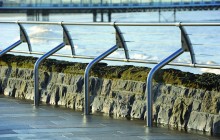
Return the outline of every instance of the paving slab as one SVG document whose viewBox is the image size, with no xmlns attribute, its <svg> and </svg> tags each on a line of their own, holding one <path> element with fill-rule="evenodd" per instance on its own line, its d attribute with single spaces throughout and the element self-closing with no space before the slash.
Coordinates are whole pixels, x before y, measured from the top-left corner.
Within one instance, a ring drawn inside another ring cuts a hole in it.
<svg viewBox="0 0 220 140">
<path fill-rule="evenodd" d="M 10 98 L 4 96 L 0 96 L 0 139 L 7 140 L 27 140 L 31 139 L 36 140 L 46 140 L 50 139 L 57 140 L 103 140 L 169 140 L 219 140 L 220 137 L 216 136 L 208 136 L 203 134 L 181 131 L 173 130 L 166 128 L 157 127 L 149 128 L 145 126 L 145 121 L 135 120 L 119 119 L 115 119 L 111 117 L 100 115 L 91 115 L 85 116 L 80 112 L 74 111 L 70 109 L 66 109 L 61 107 L 57 107 L 45 105 L 40 105 L 40 107 L 34 107 L 32 102 Z"/>
</svg>

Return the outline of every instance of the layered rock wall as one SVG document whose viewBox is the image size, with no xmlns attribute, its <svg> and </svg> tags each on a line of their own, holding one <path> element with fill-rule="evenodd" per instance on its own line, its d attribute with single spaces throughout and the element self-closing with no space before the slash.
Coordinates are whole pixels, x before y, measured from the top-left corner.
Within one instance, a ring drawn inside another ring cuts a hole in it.
<svg viewBox="0 0 220 140">
<path fill-rule="evenodd" d="M 212 82 L 220 78 L 216 75 L 212 75 L 213 81 L 210 80 L 210 76 L 204 75 L 200 76 L 174 70 L 168 70 L 164 72 L 160 72 L 161 76 L 157 76 L 153 87 L 154 99 L 153 111 L 154 117 L 154 122 L 161 124 L 168 124 L 173 127 L 199 130 L 207 132 L 220 133 L 220 100 L 219 83 Z M 101 67 L 106 67 L 103 69 L 107 70 L 106 65 L 101 64 L 101 66 L 97 67 L 92 71 L 93 75 L 98 76 L 90 78 L 91 108 L 92 112 L 100 112 L 118 117 L 124 117 L 142 119 L 146 119 L 146 97 L 145 93 L 146 85 L 142 80 L 132 79 L 136 76 L 144 79 L 143 75 L 140 76 L 138 69 L 131 66 L 120 67 L 107 75 Z M 41 96 L 41 101 L 48 104 L 61 105 L 78 110 L 83 110 L 84 98 L 84 85 L 83 70 L 86 65 L 84 64 L 70 64 L 75 66 L 74 68 L 70 68 L 63 70 L 59 70 L 56 64 L 50 62 L 51 65 L 46 68 L 45 67 L 41 67 L 39 84 Z M 4 95 L 25 99 L 34 99 L 34 91 L 33 72 L 32 65 L 22 63 L 22 64 L 16 63 L 17 59 L 12 61 L 10 58 L 10 62 L 1 59 L 0 68 L 0 90 Z M 206 81 L 198 80 L 202 77 L 207 77 L 208 83 Z M 138 68 L 143 71 L 146 73 L 146 68 Z M 75 71 L 74 73 L 66 72 L 71 70 Z M 127 74 L 129 80 L 124 80 Z M 114 67 L 110 67 L 108 73 Z M 195 77 L 190 80 L 192 75 Z M 29 60 L 34 60 L 36 59 L 30 58 Z M 190 83 L 193 79 L 194 83 Z M 168 72 L 172 73 L 169 76 Z M 190 75 L 189 78 L 185 75 Z M 52 70 L 56 67 L 56 70 Z M 101 78 L 102 75 L 105 78 Z M 183 80 L 181 82 L 181 76 Z M 176 79 L 176 81 L 170 79 Z"/>
</svg>

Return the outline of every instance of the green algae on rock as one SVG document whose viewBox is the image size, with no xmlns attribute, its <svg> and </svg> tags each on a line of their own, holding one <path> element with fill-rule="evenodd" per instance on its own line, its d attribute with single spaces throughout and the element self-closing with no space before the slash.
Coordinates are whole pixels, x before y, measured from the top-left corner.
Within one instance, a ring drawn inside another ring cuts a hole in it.
<svg viewBox="0 0 220 140">
<path fill-rule="evenodd" d="M 174 85 L 178 85 L 191 88 L 197 88 L 212 91 L 212 90 L 219 91 L 220 89 L 220 75 L 212 74 L 211 73 L 195 74 L 174 69 L 161 69 L 154 77 L 154 81 L 158 83 L 170 84 Z M 109 66 L 105 63 L 98 63 L 93 67 L 91 71 L 91 75 L 99 78 L 116 79 L 130 80 L 137 81 L 146 82 L 147 76 L 151 68 L 142 67 L 138 67 L 130 65 L 120 66 Z M 57 72 L 70 74 L 77 75 L 83 75 L 87 64 L 85 63 L 70 62 L 64 61 L 60 61 L 53 59 L 45 59 L 40 66 L 40 71 Z M 32 69 L 34 68 L 34 64 L 38 58 L 27 56 L 16 56 L 7 54 L 0 58 L 0 65 L 3 66 Z"/>
</svg>

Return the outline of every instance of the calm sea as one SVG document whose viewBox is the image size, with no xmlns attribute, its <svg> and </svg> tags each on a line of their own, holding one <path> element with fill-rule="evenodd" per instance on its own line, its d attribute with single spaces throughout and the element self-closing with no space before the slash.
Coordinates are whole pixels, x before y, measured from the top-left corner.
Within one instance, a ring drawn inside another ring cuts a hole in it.
<svg viewBox="0 0 220 140">
<path fill-rule="evenodd" d="M 132 59 L 142 59 L 159 61 L 175 51 L 181 47 L 180 38 L 180 30 L 176 27 L 120 27 L 124 35 Z M 115 40 L 114 27 L 74 26 L 67 26 L 71 34 L 76 52 L 77 55 L 86 55 L 97 56 L 115 44 Z M 193 45 L 196 56 L 197 63 L 202 64 L 220 64 L 220 27 L 186 27 L 186 29 Z M 24 25 L 30 37 L 32 45 L 33 51 L 38 51 L 47 52 L 62 42 L 62 29 L 60 26 L 42 25 Z M 176 17 L 177 22 L 220 22 L 220 11 L 181 11 L 176 13 L 177 19 Z M 158 12 L 136 12 L 134 13 L 128 13 L 112 14 L 112 21 L 121 22 L 159 22 Z M 0 24 L 0 29 L 1 33 L 0 40 L 0 50 L 5 48 L 19 39 L 19 32 L 17 24 Z M 92 22 L 92 14 L 54 14 L 49 17 L 50 21 L 54 21 L 61 22 L 59 21 L 78 22 Z M 27 20 L 26 15 L 22 14 L 0 14 L 0 21 L 6 21 Z M 182 70 L 196 73 L 209 72 L 220 74 L 220 70 L 201 69 L 178 67 Z M 162 22 L 173 22 L 173 12 L 162 12 L 161 19 Z M 190 63 L 190 55 L 186 53 L 173 61 L 178 62 Z M 151 65 L 127 63 L 123 62 L 110 62 L 111 65 L 124 65 L 153 66 Z M 119 50 L 108 57 L 124 58 L 123 50 Z M 67 46 L 57 53 L 71 54 L 69 46 Z M 55 58 L 71 61 L 89 62 L 92 60 L 85 60 L 61 58 Z M 16 50 L 27 50 L 27 44 L 23 44 L 16 48 Z M 107 20 L 107 14 L 103 17 Z"/>
</svg>

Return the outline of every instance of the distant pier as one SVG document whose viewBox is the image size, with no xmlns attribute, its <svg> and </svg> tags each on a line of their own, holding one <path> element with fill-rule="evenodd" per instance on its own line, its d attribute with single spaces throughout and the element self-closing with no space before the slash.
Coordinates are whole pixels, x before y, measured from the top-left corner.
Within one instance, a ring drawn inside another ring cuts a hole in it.
<svg viewBox="0 0 220 140">
<path fill-rule="evenodd" d="M 173 17 L 175 22 L 176 16 L 176 11 L 206 10 L 218 10 L 220 7 L 220 0 L 181 0 L 171 1 L 173 0 L 168 1 L 162 0 L 158 1 L 154 0 L 142 0 L 138 1 L 132 0 L 87 0 L 89 1 L 81 0 L 76 1 L 70 0 L 66 1 L 62 0 L 58 1 L 46 0 L 45 1 L 39 0 L 34 0 L 30 1 L 26 0 L 21 0 L 13 1 L 2 0 L 0 3 L 0 13 L 27 13 L 27 20 L 42 21 L 49 21 L 49 15 L 52 13 L 91 13 L 93 16 L 93 23 L 98 21 L 102 22 L 106 21 L 111 22 L 111 18 L 113 13 L 137 12 L 145 12 L 158 11 L 159 21 L 160 22 L 161 11 L 174 11 Z M 107 14 L 107 19 L 104 19 L 104 14 Z M 100 19 L 97 18 L 100 13 Z"/>
</svg>

